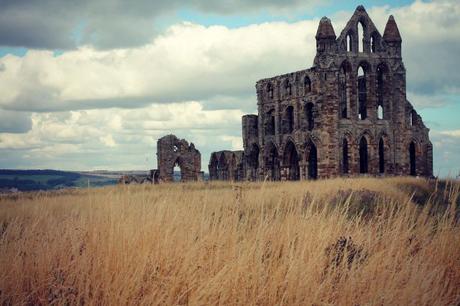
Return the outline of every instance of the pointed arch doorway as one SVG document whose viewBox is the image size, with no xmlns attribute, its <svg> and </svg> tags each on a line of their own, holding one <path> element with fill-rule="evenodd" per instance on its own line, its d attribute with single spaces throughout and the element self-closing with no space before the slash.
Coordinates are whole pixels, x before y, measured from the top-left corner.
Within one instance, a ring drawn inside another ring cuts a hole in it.
<svg viewBox="0 0 460 306">
<path fill-rule="evenodd" d="M 289 180 L 293 181 L 300 180 L 300 175 L 299 158 L 298 153 L 294 144 L 290 141 L 289 141 L 286 146 L 284 152 L 284 166 L 287 171 L 286 179 Z"/>
</svg>

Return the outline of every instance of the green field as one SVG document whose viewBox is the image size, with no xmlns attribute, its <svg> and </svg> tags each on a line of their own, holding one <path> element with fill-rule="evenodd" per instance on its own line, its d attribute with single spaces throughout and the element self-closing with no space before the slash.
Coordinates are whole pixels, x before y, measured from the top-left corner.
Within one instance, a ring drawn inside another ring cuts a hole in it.
<svg viewBox="0 0 460 306">
<path fill-rule="evenodd" d="M 46 190 L 51 190 L 65 188 L 97 187 L 116 184 L 117 180 L 113 178 L 77 173 L 79 172 L 73 172 L 49 170 L 0 170 L 0 189 L 10 189 L 14 188 L 23 191 Z"/>
</svg>

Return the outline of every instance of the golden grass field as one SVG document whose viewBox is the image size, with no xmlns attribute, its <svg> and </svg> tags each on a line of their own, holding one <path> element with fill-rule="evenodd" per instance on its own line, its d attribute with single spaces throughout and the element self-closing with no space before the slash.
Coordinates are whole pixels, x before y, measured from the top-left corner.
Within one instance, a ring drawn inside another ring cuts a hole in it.
<svg viewBox="0 0 460 306">
<path fill-rule="evenodd" d="M 460 301 L 460 226 L 458 209 L 459 183 L 435 182 L 410 178 L 362 178 L 290 183 L 209 183 L 120 186 L 97 189 L 4 196 L 0 198 L 0 305 L 68 304 L 103 305 L 217 305 L 458 305 Z"/>
</svg>

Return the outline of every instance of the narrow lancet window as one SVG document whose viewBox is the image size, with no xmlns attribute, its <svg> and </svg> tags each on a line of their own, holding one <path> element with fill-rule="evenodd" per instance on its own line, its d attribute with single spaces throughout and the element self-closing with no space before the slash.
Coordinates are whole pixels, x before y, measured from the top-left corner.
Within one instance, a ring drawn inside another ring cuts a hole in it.
<svg viewBox="0 0 460 306">
<path fill-rule="evenodd" d="M 294 111 L 292 106 L 290 106 L 286 108 L 285 116 L 285 127 L 284 129 L 286 133 L 292 133 L 294 128 Z"/>
<path fill-rule="evenodd" d="M 266 134 L 269 135 L 274 135 L 275 133 L 275 121 L 274 110 L 270 110 L 266 115 Z"/>
<path fill-rule="evenodd" d="M 358 90 L 358 117 L 361 121 L 367 118 L 367 92 L 366 75 L 363 68 L 360 66 L 358 70 L 358 80 L 357 84 Z"/>
<path fill-rule="evenodd" d="M 270 99 L 273 99 L 274 94 L 273 93 L 273 86 L 270 82 L 267 86 L 267 90 L 268 96 Z"/>
<path fill-rule="evenodd" d="M 347 46 L 347 52 L 351 52 L 352 50 L 352 39 L 350 34 L 348 34 L 346 38 Z"/>
<path fill-rule="evenodd" d="M 359 146 L 360 169 L 360 173 L 364 174 L 367 173 L 368 173 L 368 144 L 366 138 L 363 136 L 360 141 Z"/>
<path fill-rule="evenodd" d="M 311 81 L 309 77 L 307 75 L 304 80 L 305 93 L 307 93 L 311 92 Z"/>
<path fill-rule="evenodd" d="M 384 93 L 385 95 L 384 88 L 384 68 L 380 65 L 377 69 L 377 90 L 376 88 L 377 94 L 377 118 L 380 119 L 384 119 Z"/>
<path fill-rule="evenodd" d="M 285 91 L 286 95 L 291 95 L 292 93 L 292 86 L 289 81 L 290 80 L 286 80 L 285 83 Z"/>
<path fill-rule="evenodd" d="M 357 27 L 358 29 L 358 48 L 359 52 L 364 52 L 364 27 L 362 23 L 360 22 L 359 22 Z"/>
<path fill-rule="evenodd" d="M 348 116 L 348 110 L 347 103 L 348 105 L 347 92 L 347 74 L 344 66 L 340 71 L 339 80 L 339 89 L 340 109 L 340 118 L 347 118 Z"/>
</svg>

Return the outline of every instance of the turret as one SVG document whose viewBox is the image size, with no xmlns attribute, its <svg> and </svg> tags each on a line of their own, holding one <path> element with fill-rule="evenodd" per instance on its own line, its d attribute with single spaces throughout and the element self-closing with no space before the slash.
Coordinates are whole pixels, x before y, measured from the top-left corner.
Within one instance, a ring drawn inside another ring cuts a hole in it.
<svg viewBox="0 0 460 306">
<path fill-rule="evenodd" d="M 393 16 L 391 14 L 390 16 L 385 27 L 383 38 L 383 40 L 387 43 L 389 51 L 391 56 L 400 57 L 401 57 L 401 45 L 402 41 L 398 27 Z"/>
<path fill-rule="evenodd" d="M 332 52 L 336 50 L 336 37 L 335 32 L 331 23 L 330 19 L 324 16 L 320 21 L 316 35 L 317 47 L 317 53 L 320 54 Z"/>
</svg>

